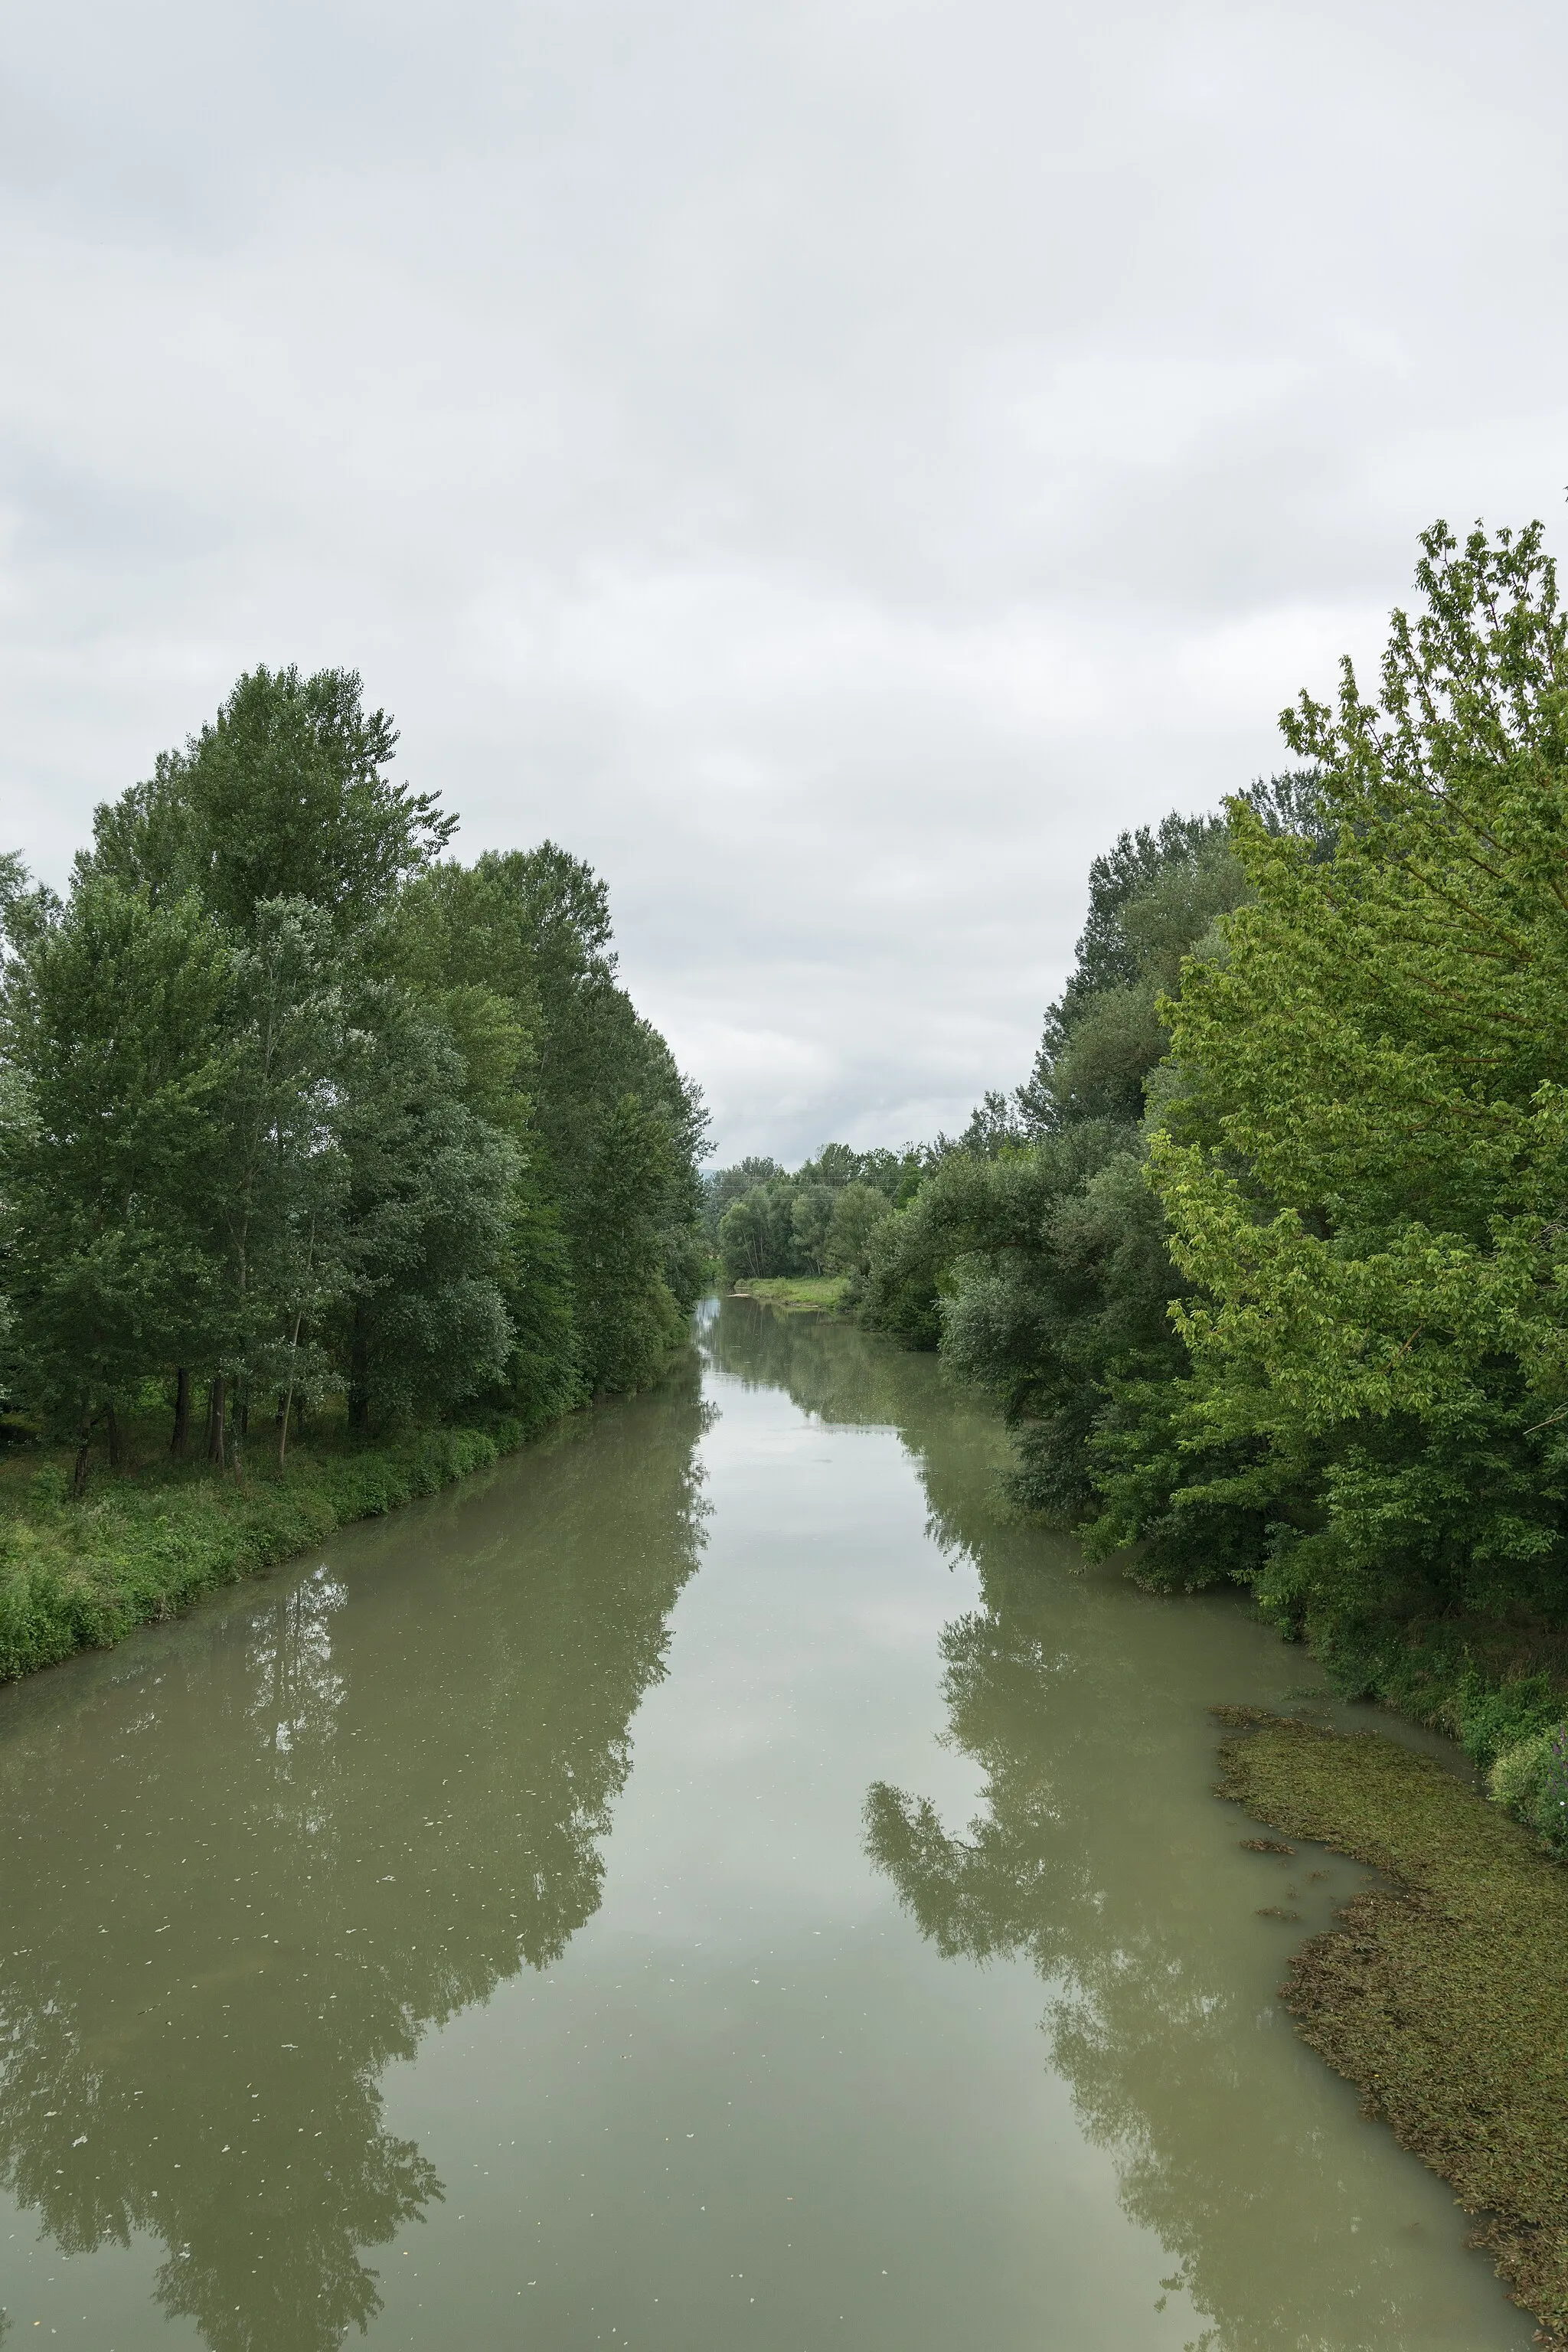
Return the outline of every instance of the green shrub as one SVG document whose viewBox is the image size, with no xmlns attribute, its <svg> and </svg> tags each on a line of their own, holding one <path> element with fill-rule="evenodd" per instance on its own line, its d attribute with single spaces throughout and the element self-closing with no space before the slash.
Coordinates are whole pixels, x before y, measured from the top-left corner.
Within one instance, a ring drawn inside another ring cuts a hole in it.
<svg viewBox="0 0 1568 2352">
<path fill-rule="evenodd" d="M 1494 1801 L 1517 1820 L 1536 1831 L 1549 1853 L 1568 1857 L 1568 1721 L 1534 1733 L 1503 1750 L 1491 1768 L 1488 1785 Z"/>
<path fill-rule="evenodd" d="M 0 1681 L 16 1679 L 86 1648 L 109 1645 L 142 1622 L 167 1619 L 206 1592 L 291 1558 L 353 1520 L 383 1514 L 489 1465 L 524 1442 L 524 1425 L 513 1417 L 499 1416 L 488 1429 L 442 1427 L 426 1430 L 387 1445 L 343 1454 L 299 1457 L 283 1479 L 266 1477 L 241 1488 L 213 1478 L 182 1476 L 150 1485 L 117 1483 L 79 1507 L 66 1505 L 64 1475 L 48 1468 L 33 1475 L 24 1511 L 0 1522 Z"/>
<path fill-rule="evenodd" d="M 1466 1672 L 1458 1702 L 1459 1737 L 1468 1757 L 1483 1769 L 1492 1765 L 1504 1752 L 1556 1726 L 1563 1712 L 1563 1694 L 1549 1677 L 1540 1675 L 1517 1677 L 1489 1687 L 1472 1669 Z"/>
</svg>

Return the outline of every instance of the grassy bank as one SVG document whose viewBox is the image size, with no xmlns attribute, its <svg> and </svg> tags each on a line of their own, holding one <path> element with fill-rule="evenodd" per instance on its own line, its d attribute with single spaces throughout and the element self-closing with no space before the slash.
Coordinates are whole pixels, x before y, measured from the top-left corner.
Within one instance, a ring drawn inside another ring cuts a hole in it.
<svg viewBox="0 0 1568 2352">
<path fill-rule="evenodd" d="M 169 1617 L 205 1592 L 286 1559 L 350 1522 L 386 1512 L 488 1465 L 522 1442 L 521 1423 L 500 1418 L 486 1429 L 447 1427 L 419 1432 L 380 1446 L 301 1446 L 282 1475 L 260 1468 L 242 1485 L 204 1470 L 153 1466 L 128 1476 L 99 1479 L 80 1502 L 69 1502 L 67 1462 L 29 1451 L 7 1461 L 0 1476 L 0 1681 L 16 1678 L 86 1648 L 114 1643 L 139 1624 Z"/>
<path fill-rule="evenodd" d="M 1543 1856 L 1534 1838 L 1436 1763 L 1373 1734 L 1345 1736 L 1247 1710 L 1216 1710 L 1237 1731 L 1223 1748 L 1221 1791 L 1276 1831 L 1320 1842 L 1387 1874 L 1394 1885 L 1368 1890 L 1346 1909 L 1341 1928 L 1310 1941 L 1293 1961 L 1282 1995 L 1304 2038 L 1362 2090 L 1368 2110 L 1452 2185 L 1514 2300 L 1538 2317 L 1545 2344 L 1568 2347 L 1568 1872 Z"/>
<path fill-rule="evenodd" d="M 832 1312 L 840 1307 L 848 1286 L 847 1276 L 787 1276 L 741 1280 L 734 1285 L 734 1295 L 749 1296 L 787 1311 L 813 1310 Z"/>
</svg>

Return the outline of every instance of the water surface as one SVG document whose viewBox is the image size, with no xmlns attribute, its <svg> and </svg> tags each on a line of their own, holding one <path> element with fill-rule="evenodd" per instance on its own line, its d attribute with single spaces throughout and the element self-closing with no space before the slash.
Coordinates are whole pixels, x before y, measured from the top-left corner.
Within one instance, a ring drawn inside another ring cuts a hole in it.
<svg viewBox="0 0 1568 2352">
<path fill-rule="evenodd" d="M 363 2327 L 376 2348 L 656 2347 L 656 2352 L 1183 2352 L 1522 2351 L 1531 2334 L 1465 2239 L 1452 2200 L 1295 2038 L 1274 1997 L 1286 1958 L 1364 1875 L 1312 1848 L 1279 1859 L 1241 1849 L 1254 1825 L 1214 1798 L 1214 1699 L 1301 1704 L 1312 1668 L 1226 1599 L 1153 1600 L 989 1507 L 999 1433 L 945 1389 L 935 1366 L 840 1327 L 729 1301 L 704 1334 L 702 1368 L 591 1417 L 460 1491 L 341 1537 L 292 1570 L 0 1696 L 0 2301 L 8 2351 L 43 2338 L 115 2352 L 328 2352 Z"/>
</svg>

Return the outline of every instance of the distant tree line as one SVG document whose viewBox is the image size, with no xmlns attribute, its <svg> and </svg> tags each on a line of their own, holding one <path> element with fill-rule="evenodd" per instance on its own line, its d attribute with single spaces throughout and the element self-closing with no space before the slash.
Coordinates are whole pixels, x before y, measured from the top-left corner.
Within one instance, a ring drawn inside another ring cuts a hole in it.
<svg viewBox="0 0 1568 2352">
<path fill-rule="evenodd" d="M 805 1275 L 838 1274 L 863 1276 L 869 1264 L 873 1236 L 894 1209 L 911 1199 L 931 1159 L 931 1151 L 910 1147 L 900 1154 L 886 1149 L 860 1151 L 842 1143 L 827 1143 L 816 1157 L 790 1173 L 769 1157 L 753 1157 L 709 1174 L 703 1182 L 702 1225 L 726 1281 Z"/>
<path fill-rule="evenodd" d="M 1424 536 L 1416 617 L 1395 614 L 1377 696 L 1364 697 L 1348 661 L 1332 707 L 1304 697 L 1281 722 L 1300 766 L 1203 815 L 1125 834 L 1090 868 L 1089 920 L 1029 1078 L 1012 1097 L 988 1096 L 963 1147 L 937 1154 L 872 1234 L 859 1291 L 864 1319 L 942 1356 L 999 1400 L 1017 1435 L 1013 1495 L 1162 1588 L 1240 1580 L 1289 1633 L 1307 1636 L 1347 1688 L 1389 1695 L 1462 1730 L 1479 1758 L 1561 1716 L 1568 1666 L 1568 630 L 1539 527 L 1458 542 L 1441 524 Z"/>
<path fill-rule="evenodd" d="M 489 1403 L 536 1425 L 595 1391 L 643 1382 L 679 1339 L 705 1271 L 696 1164 L 705 1125 L 700 1101 L 617 981 L 605 884 L 552 843 L 459 863 L 446 854 L 457 819 L 389 775 L 397 738 L 386 713 L 366 710 L 353 673 L 259 669 L 242 677 L 214 720 L 98 815 L 64 899 L 27 881 L 15 857 L 0 864 L 5 961 L 0 985 L 0 1252 L 6 1399 L 78 1448 L 79 1479 L 95 1441 L 117 1465 L 128 1415 L 166 1400 L 172 1454 L 237 1466 L 261 1424 L 279 1463 L 303 1413 L 341 1397 L 353 1430 Z"/>
</svg>

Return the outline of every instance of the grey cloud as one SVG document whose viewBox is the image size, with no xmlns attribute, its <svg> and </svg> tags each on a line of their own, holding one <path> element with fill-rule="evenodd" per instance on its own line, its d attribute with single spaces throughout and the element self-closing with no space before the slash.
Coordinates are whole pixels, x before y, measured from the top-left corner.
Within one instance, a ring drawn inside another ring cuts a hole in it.
<svg viewBox="0 0 1568 2352">
<path fill-rule="evenodd" d="M 1215 797 L 1281 759 L 1274 714 L 1347 647 L 1373 660 L 1425 520 L 1552 513 L 1563 481 L 1562 21 L 1540 6 L 1110 5 L 603 0 L 137 8 L 68 0 L 11 26 L 0 109 L 0 295 L 7 321 L 0 506 L 6 835 L 58 879 L 98 799 L 145 772 L 254 660 L 350 661 L 401 720 L 406 771 L 462 810 L 467 849 L 552 833 L 610 878 L 628 979 L 713 1098 L 721 1150 L 803 1151 L 834 1130 L 868 1140 L 959 1124 L 980 1088 L 1021 1076 L 1079 924 L 1086 861 L 1121 825 Z"/>
</svg>

